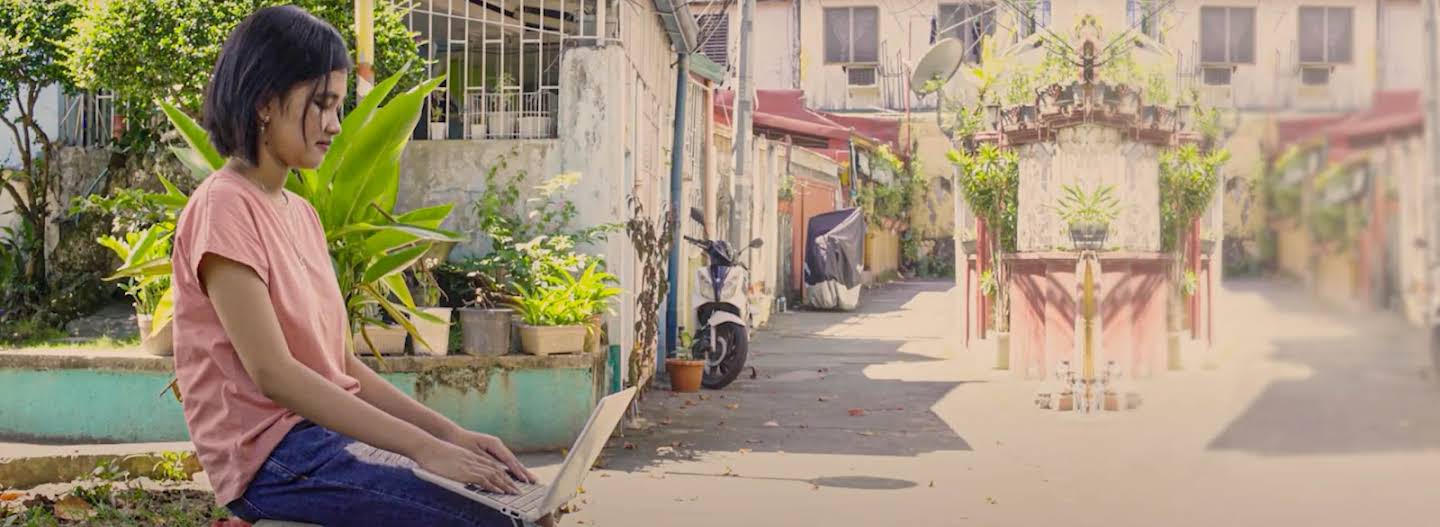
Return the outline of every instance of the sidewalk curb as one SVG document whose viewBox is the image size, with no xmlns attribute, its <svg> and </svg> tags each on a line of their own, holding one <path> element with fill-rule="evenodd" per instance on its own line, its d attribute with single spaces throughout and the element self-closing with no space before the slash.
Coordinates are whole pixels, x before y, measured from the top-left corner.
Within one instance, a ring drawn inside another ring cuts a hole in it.
<svg viewBox="0 0 1440 527">
<path fill-rule="evenodd" d="M 156 465 L 164 460 L 163 452 L 183 452 L 187 454 L 184 464 L 186 472 L 192 475 L 201 470 L 191 443 L 143 443 L 132 444 L 53 446 L 34 446 L 40 453 L 15 457 L 0 457 L 0 488 L 28 489 L 47 484 L 64 483 L 89 477 L 98 464 L 113 461 L 123 470 L 129 471 L 132 477 L 157 477 Z"/>
</svg>

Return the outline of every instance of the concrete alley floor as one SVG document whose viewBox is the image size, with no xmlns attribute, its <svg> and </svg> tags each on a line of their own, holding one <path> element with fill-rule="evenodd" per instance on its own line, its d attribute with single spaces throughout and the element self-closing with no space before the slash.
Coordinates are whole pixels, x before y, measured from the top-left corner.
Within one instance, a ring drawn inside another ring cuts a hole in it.
<svg viewBox="0 0 1440 527">
<path fill-rule="evenodd" d="M 1211 526 L 1216 525 L 1440 525 L 1440 395 L 1420 332 L 1403 325 L 1395 316 L 1327 310 L 1298 289 L 1263 281 L 1227 284 L 1219 328 L 1225 336 L 1209 370 L 1164 373 L 1138 384 L 1145 402 L 1137 411 L 1089 416 L 1038 410 L 1032 404 L 1036 383 L 975 366 L 981 362 L 959 348 L 949 282 L 906 282 L 867 292 L 857 313 L 796 312 L 779 316 L 751 345 L 757 378 L 746 375 L 728 389 L 684 396 L 653 390 L 641 407 L 649 427 L 615 439 L 564 524 L 610 526 L 921 525 Z M 554 457 L 531 461 L 554 464 Z"/>
</svg>

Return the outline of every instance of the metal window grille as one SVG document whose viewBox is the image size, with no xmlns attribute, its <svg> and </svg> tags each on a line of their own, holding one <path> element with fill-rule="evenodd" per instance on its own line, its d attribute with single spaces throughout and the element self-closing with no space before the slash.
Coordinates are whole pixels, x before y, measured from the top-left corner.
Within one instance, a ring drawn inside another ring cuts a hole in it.
<svg viewBox="0 0 1440 527">
<path fill-rule="evenodd" d="M 700 35 L 707 39 L 701 43 L 701 52 L 712 61 L 723 67 L 728 67 L 729 27 L 729 13 L 697 15 L 697 24 L 700 29 Z"/>
<path fill-rule="evenodd" d="M 63 111 L 60 121 L 59 138 L 60 142 L 68 146 L 93 147 L 108 145 L 113 139 L 115 110 L 113 95 L 106 92 L 95 93 L 83 92 L 74 94 L 62 94 L 61 100 Z"/>
<path fill-rule="evenodd" d="M 607 17 L 607 10 L 615 5 L 609 0 L 417 0 L 407 18 L 409 28 L 419 34 L 421 55 L 427 60 L 429 76 L 448 74 L 446 81 L 428 100 L 421 136 L 431 139 L 504 139 L 553 138 L 558 136 L 557 123 L 561 58 L 565 50 L 585 42 L 594 43 L 611 38 L 621 31 L 619 17 Z"/>
</svg>

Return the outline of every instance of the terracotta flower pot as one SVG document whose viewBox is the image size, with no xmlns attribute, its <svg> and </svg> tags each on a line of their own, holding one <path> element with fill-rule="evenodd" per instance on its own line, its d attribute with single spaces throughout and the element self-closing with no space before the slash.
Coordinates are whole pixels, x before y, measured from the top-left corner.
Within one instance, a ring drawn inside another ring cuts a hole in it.
<svg viewBox="0 0 1440 527">
<path fill-rule="evenodd" d="M 705 361 L 671 358 L 666 360 L 666 369 L 671 381 L 671 390 L 678 393 L 694 393 L 700 390 Z"/>
<path fill-rule="evenodd" d="M 546 355 L 583 352 L 585 344 L 586 326 L 582 325 L 560 326 L 534 326 L 521 324 L 519 328 L 522 348 L 525 353 L 535 355 Z"/>
</svg>

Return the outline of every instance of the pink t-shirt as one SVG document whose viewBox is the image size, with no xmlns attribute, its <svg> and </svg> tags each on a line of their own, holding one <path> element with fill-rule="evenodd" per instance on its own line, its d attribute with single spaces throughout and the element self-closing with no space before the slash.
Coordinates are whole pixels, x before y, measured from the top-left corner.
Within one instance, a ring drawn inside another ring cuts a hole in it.
<svg viewBox="0 0 1440 527">
<path fill-rule="evenodd" d="M 318 215 L 307 201 L 287 191 L 288 204 L 279 204 L 242 176 L 222 169 L 206 179 L 196 190 L 178 220 L 173 253 L 175 363 L 186 421 L 200 461 L 222 506 L 240 497 L 272 450 L 302 417 L 264 396 L 244 368 L 197 276 L 201 257 L 209 252 L 251 267 L 266 284 L 290 353 L 298 362 L 351 393 L 359 392 L 359 382 L 346 373 L 345 338 L 348 322 Z"/>
</svg>

